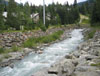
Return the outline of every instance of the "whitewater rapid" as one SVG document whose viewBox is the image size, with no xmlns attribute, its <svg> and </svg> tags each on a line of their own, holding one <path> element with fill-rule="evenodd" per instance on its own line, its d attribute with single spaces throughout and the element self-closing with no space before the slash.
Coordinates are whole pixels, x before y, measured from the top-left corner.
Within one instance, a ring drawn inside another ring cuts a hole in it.
<svg viewBox="0 0 100 76">
<path fill-rule="evenodd" d="M 83 43 L 83 40 L 82 29 L 77 29 L 73 30 L 70 34 L 71 34 L 71 38 L 69 38 L 60 42 L 56 43 L 53 44 L 47 47 L 45 47 L 43 51 L 45 51 L 41 54 L 31 53 L 23 59 L 20 61 L 14 63 L 14 68 L 8 67 L 10 66 L 3 68 L 1 68 L 0 71 L 0 76 L 30 76 L 40 70 L 46 67 L 49 67 L 53 64 L 58 60 L 65 56 L 67 54 L 73 51 L 76 51 L 77 48 L 82 41 Z"/>
</svg>

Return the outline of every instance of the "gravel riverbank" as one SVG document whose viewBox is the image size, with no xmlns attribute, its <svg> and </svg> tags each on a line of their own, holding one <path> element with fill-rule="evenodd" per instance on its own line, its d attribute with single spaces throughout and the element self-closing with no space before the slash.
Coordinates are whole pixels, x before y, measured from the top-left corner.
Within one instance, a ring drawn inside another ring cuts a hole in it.
<svg viewBox="0 0 100 76">
<path fill-rule="evenodd" d="M 93 39 L 90 39 L 82 43 L 78 48 L 78 50 L 71 53 L 67 55 L 58 62 L 53 65 L 49 68 L 38 72 L 33 75 L 34 76 L 100 76 L 100 31 L 97 31 L 94 36 Z M 85 32 L 84 33 L 85 35 Z"/>
</svg>

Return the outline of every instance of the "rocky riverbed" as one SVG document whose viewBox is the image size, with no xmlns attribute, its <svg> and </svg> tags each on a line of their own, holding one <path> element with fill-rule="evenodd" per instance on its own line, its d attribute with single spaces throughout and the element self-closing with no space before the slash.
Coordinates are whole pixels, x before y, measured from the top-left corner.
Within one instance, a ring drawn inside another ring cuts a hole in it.
<svg viewBox="0 0 100 76">
<path fill-rule="evenodd" d="M 17 32 L 12 32 L 0 33 L 0 47 L 6 48 L 10 48 L 15 45 L 17 46 L 21 46 L 23 42 L 25 42 L 28 38 L 33 37 L 39 37 L 49 35 L 60 30 L 63 30 L 65 28 L 50 28 L 45 32 L 44 32 L 41 30 L 28 31 L 24 32 L 19 32 L 21 31 Z"/>
<path fill-rule="evenodd" d="M 34 74 L 33 76 L 100 76 L 100 31 L 97 31 L 92 39 L 87 40 L 81 44 L 78 48 L 78 50 L 71 53 L 67 55 L 59 61 L 57 62 L 49 68 L 47 68 L 44 70 L 42 70 Z M 88 29 L 87 31 L 89 31 Z"/>
<path fill-rule="evenodd" d="M 46 33 L 44 33 L 44 35 L 52 34 L 54 32 L 59 30 L 64 30 L 64 32 L 63 35 L 61 37 L 60 40 L 56 40 L 56 41 L 47 44 L 43 44 L 36 47 L 36 48 L 30 49 L 30 48 L 23 48 L 21 49 L 22 51 L 12 52 L 7 54 L 9 57 L 6 57 L 4 58 L 4 54 L 2 54 L 0 55 L 0 59 L 3 59 L 0 61 L 0 65 L 1 67 L 6 67 L 6 66 L 9 66 L 13 68 L 13 64 L 16 61 L 23 59 L 24 57 L 27 56 L 29 53 L 33 52 L 33 53 L 39 53 L 40 54 L 42 53 L 42 50 L 45 47 L 49 46 L 50 45 L 54 43 L 56 43 L 60 41 L 61 41 L 67 38 L 70 38 L 70 33 L 73 29 L 67 29 L 67 30 L 65 28 L 59 28 L 59 29 L 49 29 L 49 30 L 48 29 Z M 39 34 L 36 34 L 36 36 L 38 35 L 39 37 L 41 34 L 39 35 Z M 3 34 L 2 38 L 4 36 L 6 36 Z M 12 35 L 13 33 L 9 34 Z M 23 36 L 23 34 L 21 36 Z M 52 31 L 50 32 L 50 31 Z M 47 33 L 49 33 L 47 34 Z M 31 32 L 30 32 L 31 33 Z M 17 33 L 18 34 L 18 33 Z M 8 35 L 8 34 L 7 34 Z M 15 35 L 15 34 L 14 34 Z M 7 36 L 8 37 L 8 36 Z M 29 36 L 30 37 L 30 36 Z M 7 41 L 7 40 L 6 41 Z"/>
</svg>

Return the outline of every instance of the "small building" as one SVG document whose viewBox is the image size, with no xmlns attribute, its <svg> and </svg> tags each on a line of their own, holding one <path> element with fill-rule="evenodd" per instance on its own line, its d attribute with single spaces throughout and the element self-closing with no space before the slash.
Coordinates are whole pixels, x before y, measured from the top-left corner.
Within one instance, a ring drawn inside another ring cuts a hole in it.
<svg viewBox="0 0 100 76">
<path fill-rule="evenodd" d="M 3 15 L 6 19 L 7 17 L 7 12 L 3 12 Z"/>
<path fill-rule="evenodd" d="M 32 16 L 31 17 L 36 24 L 39 20 L 39 13 L 34 13 L 30 15 Z"/>
</svg>

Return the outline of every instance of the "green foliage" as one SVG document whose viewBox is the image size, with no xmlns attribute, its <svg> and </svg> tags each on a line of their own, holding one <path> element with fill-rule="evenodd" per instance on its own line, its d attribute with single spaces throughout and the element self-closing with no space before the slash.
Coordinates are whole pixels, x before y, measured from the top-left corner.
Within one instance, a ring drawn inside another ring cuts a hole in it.
<svg viewBox="0 0 100 76">
<path fill-rule="evenodd" d="M 8 9 L 7 13 L 8 11 L 7 18 L 7 25 L 9 25 L 9 26 L 18 30 L 20 29 L 20 21 L 18 8 L 17 4 L 14 0 L 10 0 L 8 5 Z"/>
<path fill-rule="evenodd" d="M 44 25 L 41 21 L 37 24 L 38 26 L 42 31 L 46 31 L 46 25 Z"/>
<path fill-rule="evenodd" d="M 4 9 L 4 4 L 1 2 L 4 0 L 0 0 L 0 30 L 4 30 L 5 29 L 4 24 L 4 19 L 3 15 Z"/>
<path fill-rule="evenodd" d="M 94 4 L 94 5 L 91 17 L 91 24 L 92 26 L 96 24 L 96 23 L 100 23 L 100 0 L 96 0 Z"/>
<path fill-rule="evenodd" d="M 83 19 L 82 22 L 82 24 L 89 24 L 90 22 L 90 20 L 88 19 Z"/>
<path fill-rule="evenodd" d="M 87 39 L 90 39 L 94 37 L 96 30 L 94 29 L 88 34 Z"/>
<path fill-rule="evenodd" d="M 8 54 L 4 54 L 4 58 L 6 58 L 7 59 L 8 58 L 12 56 Z"/>
<path fill-rule="evenodd" d="M 0 48 L 0 54 L 5 52 L 5 49 L 1 47 Z"/>
<path fill-rule="evenodd" d="M 35 47 L 39 44 L 44 43 L 49 43 L 56 40 L 60 38 L 60 37 L 63 33 L 63 31 L 59 31 L 57 32 L 56 32 L 50 35 L 36 38 L 32 38 L 34 37 L 28 39 L 26 42 L 24 42 L 23 46 L 26 47 L 30 48 Z"/>
<path fill-rule="evenodd" d="M 98 64 L 91 64 L 91 66 L 100 66 L 100 63 L 96 63 Z"/>
<path fill-rule="evenodd" d="M 16 45 L 12 46 L 11 50 L 12 52 L 16 52 L 20 50 L 21 49 L 17 46 Z"/>
<path fill-rule="evenodd" d="M 33 21 L 32 20 L 30 16 L 31 14 L 30 7 L 28 3 L 29 2 L 25 3 L 24 7 L 23 11 L 24 9 L 23 13 L 24 11 L 23 22 L 24 20 L 23 24 L 26 28 L 24 29 L 32 28 L 32 24 L 35 24 L 31 22 Z"/>
<path fill-rule="evenodd" d="M 33 38 L 28 39 L 26 42 L 24 42 L 23 46 L 26 47 L 31 48 L 36 46 L 38 44 L 34 44 L 34 42 Z"/>
<path fill-rule="evenodd" d="M 81 14 L 86 15 L 87 12 L 86 8 L 87 7 L 83 4 L 80 9 L 81 13 Z"/>
<path fill-rule="evenodd" d="M 13 45 L 15 46 L 13 46 L 10 48 L 9 49 L 7 48 L 0 47 L 0 54 L 8 54 L 10 52 L 16 52 L 21 50 L 21 48 L 17 46 Z"/>
<path fill-rule="evenodd" d="M 40 28 L 44 31 L 46 31 L 46 27 L 47 28 L 51 25 L 56 26 L 54 25 L 59 25 L 60 23 L 60 25 L 64 24 L 62 25 L 67 24 L 72 24 L 76 22 L 78 22 L 79 18 L 79 11 L 77 3 L 77 0 L 75 0 L 75 1 L 74 5 L 69 5 L 67 1 L 67 4 L 63 5 L 62 5 L 58 3 L 56 4 L 54 3 L 47 6 L 46 7 L 46 26 L 43 25 L 43 11 L 42 13 L 43 9 L 42 6 L 38 6 L 32 5 L 30 7 L 27 1 L 24 5 L 22 4 L 18 4 L 14 1 L 16 0 L 9 0 L 8 5 L 6 5 L 2 4 L 6 7 L 1 6 L 1 3 L 0 6 L 0 26 L 3 26 L 0 29 L 7 29 L 11 28 L 15 30 L 20 30 L 20 26 L 24 26 L 24 29 L 27 30 L 31 30 L 36 28 Z M 35 23 L 31 17 L 29 16 L 32 14 L 36 14 L 34 13 L 39 13 L 39 20 L 35 25 Z M 8 17 L 4 19 L 6 20 L 3 19 L 2 14 L 4 11 L 5 9 L 7 13 L 8 11 L 7 16 Z M 4 21 L 6 22 L 3 22 Z"/>
</svg>

